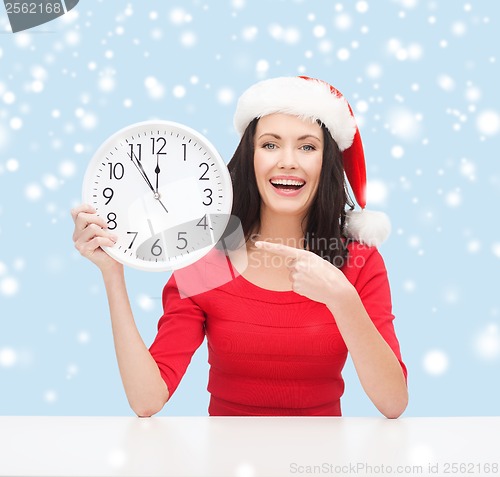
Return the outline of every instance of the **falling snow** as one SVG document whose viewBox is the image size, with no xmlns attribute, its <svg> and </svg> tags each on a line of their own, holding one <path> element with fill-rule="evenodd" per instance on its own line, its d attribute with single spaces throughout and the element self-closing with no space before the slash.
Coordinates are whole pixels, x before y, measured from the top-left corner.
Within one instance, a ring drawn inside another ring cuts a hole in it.
<svg viewBox="0 0 500 477">
<path fill-rule="evenodd" d="M 434 376 L 438 376 L 444 374 L 448 370 L 449 364 L 449 360 L 447 355 L 444 351 L 440 350 L 432 350 L 427 352 L 424 356 L 423 361 L 423 366 L 426 372 Z"/>
<path fill-rule="evenodd" d="M 235 98 L 235 94 L 233 90 L 229 88 L 221 88 L 218 93 L 217 98 L 220 103 L 226 105 L 232 104 Z"/>
<path fill-rule="evenodd" d="M 0 367 L 7 368 L 9 368 L 15 365 L 17 360 L 17 355 L 15 351 L 13 349 L 9 348 L 5 348 L 1 349 L 0 347 Z"/>
<path fill-rule="evenodd" d="M 366 191 L 368 203 L 372 204 L 376 206 L 384 205 L 388 197 L 388 188 L 385 182 L 381 180 L 369 180 L 367 183 Z"/>
<path fill-rule="evenodd" d="M 474 344 L 476 352 L 480 358 L 488 361 L 497 360 L 500 356 L 500 332 L 497 324 L 489 324 L 484 329 L 480 330 L 476 336 Z"/>
<path fill-rule="evenodd" d="M 155 303 L 153 299 L 149 296 L 145 294 L 141 294 L 138 298 L 137 301 L 138 305 L 142 310 L 147 311 L 151 311 L 155 309 Z"/>
<path fill-rule="evenodd" d="M 420 136 L 421 126 L 417 115 L 409 109 L 398 107 L 399 108 L 394 108 L 388 112 L 389 129 L 391 133 L 400 138 L 409 141 L 415 140 Z"/>
<path fill-rule="evenodd" d="M 144 81 L 144 85 L 146 88 L 149 95 L 152 99 L 159 99 L 163 98 L 164 94 L 164 87 L 155 77 L 149 76 Z"/>
<path fill-rule="evenodd" d="M 19 290 L 19 283 L 17 279 L 12 277 L 5 277 L 0 280 L 0 294 L 7 297 L 12 296 L 17 294 Z"/>
<path fill-rule="evenodd" d="M 293 27 L 284 27 L 279 24 L 272 24 L 269 28 L 269 32 L 270 36 L 276 40 L 292 45 L 298 43 L 300 39 L 300 32 L 297 28 Z"/>
<path fill-rule="evenodd" d="M 476 124 L 479 132 L 485 135 L 497 135 L 500 131 L 500 115 L 495 111 L 490 110 L 486 110 L 478 114 Z"/>
</svg>

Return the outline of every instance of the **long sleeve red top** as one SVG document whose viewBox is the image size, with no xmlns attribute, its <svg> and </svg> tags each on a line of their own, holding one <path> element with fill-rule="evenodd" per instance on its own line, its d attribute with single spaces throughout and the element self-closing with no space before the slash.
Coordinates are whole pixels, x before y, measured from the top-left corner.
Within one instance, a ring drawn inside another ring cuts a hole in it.
<svg viewBox="0 0 500 477">
<path fill-rule="evenodd" d="M 222 285 L 201 293 L 193 296 L 182 298 L 176 281 L 190 284 L 197 280 L 205 280 L 216 272 L 202 261 L 195 266 L 184 270 L 182 277 L 177 272 L 170 278 L 163 291 L 164 313 L 158 324 L 158 333 L 150 349 L 171 395 L 175 392 L 195 351 L 207 336 L 209 371 L 208 390 L 210 394 L 209 414 L 213 416 L 236 415 L 341 416 L 340 399 L 344 390 L 342 374 L 348 351 L 331 312 L 324 304 L 313 301 L 292 291 L 272 291 L 258 287 L 240 275 Z M 369 316 L 400 362 L 405 376 L 407 372 L 401 357 L 399 345 L 394 329 L 390 290 L 385 266 L 378 249 L 354 243 L 349 245 L 349 258 L 341 270 L 356 289 Z"/>
</svg>

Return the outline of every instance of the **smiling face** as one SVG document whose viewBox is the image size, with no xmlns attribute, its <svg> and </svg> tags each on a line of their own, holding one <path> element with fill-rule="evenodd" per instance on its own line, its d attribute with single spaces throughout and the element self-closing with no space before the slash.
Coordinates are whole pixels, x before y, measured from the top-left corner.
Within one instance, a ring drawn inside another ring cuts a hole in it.
<svg viewBox="0 0 500 477">
<path fill-rule="evenodd" d="M 279 113 L 275 113 L 258 119 L 254 142 L 254 165 L 256 180 L 261 199 L 262 212 L 284 214 L 305 217 L 317 191 L 322 166 L 324 138 L 322 129 L 319 124 L 293 116 Z"/>
</svg>

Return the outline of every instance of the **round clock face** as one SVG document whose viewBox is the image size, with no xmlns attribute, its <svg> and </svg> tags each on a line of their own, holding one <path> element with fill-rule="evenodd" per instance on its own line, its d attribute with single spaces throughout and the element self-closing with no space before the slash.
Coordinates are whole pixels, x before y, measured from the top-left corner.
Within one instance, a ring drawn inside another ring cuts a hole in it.
<svg viewBox="0 0 500 477">
<path fill-rule="evenodd" d="M 83 190 L 83 200 L 94 207 L 99 215 L 107 222 L 108 230 L 119 237 L 115 246 L 103 248 L 111 256 L 123 264 L 143 270 L 158 271 L 173 270 L 189 265 L 208 253 L 221 237 L 229 220 L 232 204 L 232 185 L 227 166 L 211 143 L 199 133 L 186 126 L 168 121 L 149 121 L 131 125 L 115 133 L 102 144 L 90 162 L 84 179 Z"/>
</svg>

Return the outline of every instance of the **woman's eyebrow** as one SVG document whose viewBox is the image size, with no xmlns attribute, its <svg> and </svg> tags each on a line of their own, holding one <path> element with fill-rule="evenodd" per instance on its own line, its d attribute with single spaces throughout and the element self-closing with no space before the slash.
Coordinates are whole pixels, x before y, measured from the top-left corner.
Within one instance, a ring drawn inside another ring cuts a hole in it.
<svg viewBox="0 0 500 477">
<path fill-rule="evenodd" d="M 310 138 L 312 138 L 320 142 L 321 140 L 316 136 L 312 134 L 307 134 L 297 138 L 298 141 L 304 140 Z M 260 139 L 265 136 L 271 136 L 279 140 L 283 138 L 277 134 L 273 133 L 264 133 L 257 138 Z"/>
<path fill-rule="evenodd" d="M 308 138 L 312 138 L 315 139 L 320 142 L 321 140 L 316 136 L 311 134 L 307 134 L 298 138 L 299 141 L 304 140 Z"/>
<path fill-rule="evenodd" d="M 278 135 L 273 133 L 264 133 L 258 137 L 258 139 L 262 139 L 261 138 L 268 135 L 273 137 L 279 140 L 281 139 L 281 136 Z"/>
</svg>

